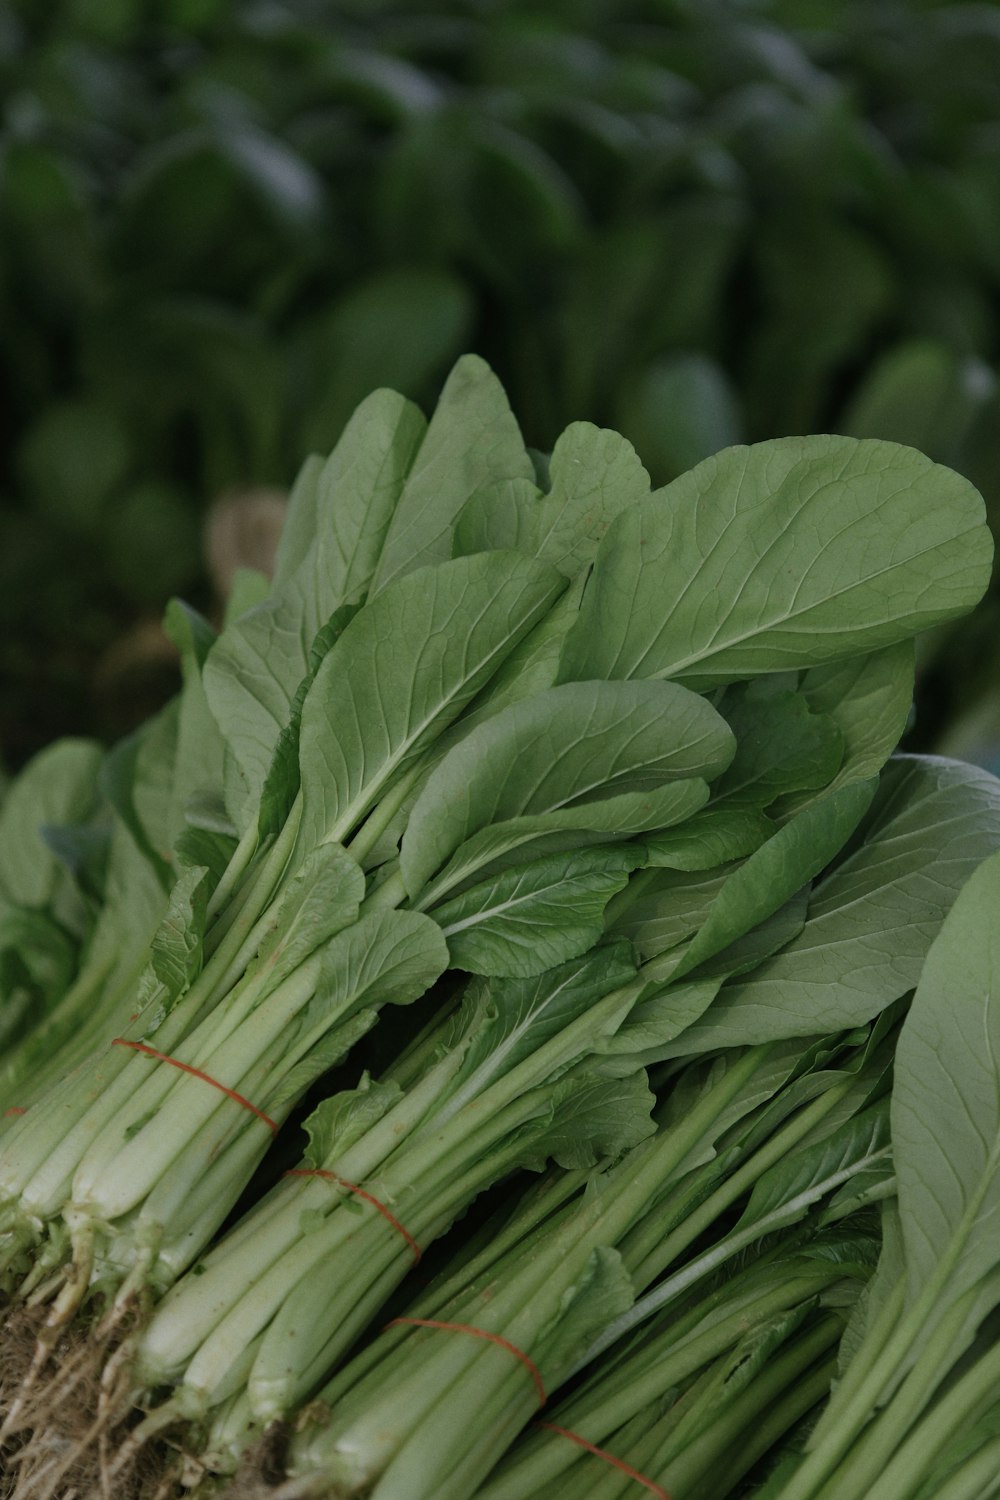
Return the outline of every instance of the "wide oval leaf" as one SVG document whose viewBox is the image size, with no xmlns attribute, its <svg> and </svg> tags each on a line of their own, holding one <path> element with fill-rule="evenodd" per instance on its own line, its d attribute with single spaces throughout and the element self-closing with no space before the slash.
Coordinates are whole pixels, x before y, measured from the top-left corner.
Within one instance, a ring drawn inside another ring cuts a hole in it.
<svg viewBox="0 0 1000 1500">
<path fill-rule="evenodd" d="M 484 828 L 514 819 L 543 816 L 622 793 L 651 792 L 672 781 L 715 777 L 732 761 L 736 742 L 724 721 L 705 700 L 673 684 L 587 682 L 557 687 L 509 707 L 480 725 L 450 751 L 431 776 L 413 810 L 401 848 L 401 871 L 412 897 L 461 845 Z M 677 819 L 666 818 L 647 827 L 663 826 Z"/>
<path fill-rule="evenodd" d="M 645 677 L 676 678 L 699 687 L 766 673 L 809 667 L 887 646 L 969 610 L 989 583 L 992 549 L 982 498 L 968 481 L 910 448 L 886 442 L 817 435 L 789 438 L 726 449 L 631 508 L 613 523 L 599 549 L 590 585 L 564 654 L 560 680 Z"/>
<path fill-rule="evenodd" d="M 486 683 L 512 649 L 541 618 L 566 585 L 551 566 L 507 552 L 478 554 L 417 570 L 391 584 L 355 616 L 324 659 L 303 704 L 300 737 L 303 848 L 344 837 L 389 784 Z"/>
</svg>

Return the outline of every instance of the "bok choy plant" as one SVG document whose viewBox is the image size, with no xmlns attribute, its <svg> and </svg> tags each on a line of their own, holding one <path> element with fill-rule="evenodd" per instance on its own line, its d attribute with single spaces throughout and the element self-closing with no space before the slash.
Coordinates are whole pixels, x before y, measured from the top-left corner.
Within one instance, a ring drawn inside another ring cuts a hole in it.
<svg viewBox="0 0 1000 1500">
<path fill-rule="evenodd" d="M 381 390 L 361 404 L 328 460 L 307 460 L 293 497 L 272 586 L 245 579 L 220 635 L 178 603 L 167 615 L 185 670 L 180 699 L 101 768 L 116 832 L 157 883 L 153 918 L 104 980 L 95 955 L 52 1012 L 52 1058 L 29 1057 L 9 1075 L 15 1109 L 0 1140 L 0 1268 L 14 1305 L 45 1309 L 43 1334 L 22 1387 L 7 1404 L 3 1432 L 16 1433 L 53 1342 L 72 1324 L 107 1341 L 144 1319 L 187 1267 L 221 1292 L 198 1329 L 183 1310 L 204 1306 L 187 1277 L 138 1343 L 145 1386 L 181 1385 L 154 1411 L 211 1419 L 210 1447 L 232 1456 L 256 1425 L 293 1408 L 319 1386 L 406 1270 L 408 1245 L 370 1202 L 352 1215 L 322 1176 L 288 1180 L 200 1260 L 298 1100 L 374 1026 L 391 1037 L 393 1007 L 424 1001 L 424 1044 L 381 1078 L 319 1105 L 304 1172 L 341 1175 L 379 1201 L 420 1247 L 439 1236 L 482 1188 L 523 1165 L 599 1173 L 582 1201 L 579 1244 L 554 1234 L 523 1274 L 554 1266 L 566 1297 L 593 1310 L 544 1357 L 556 1381 L 633 1301 L 617 1248 L 648 1206 L 632 1176 L 658 1194 L 729 1126 L 726 1110 L 786 1048 L 788 1077 L 814 1040 L 869 1025 L 912 987 L 944 915 L 976 864 L 1000 844 L 997 782 L 948 762 L 890 759 L 911 704 L 913 635 L 970 609 L 989 580 L 991 547 L 980 498 L 966 481 L 900 445 L 838 437 L 792 438 L 724 451 L 654 494 L 634 450 L 616 434 L 573 423 L 547 458 L 527 452 L 501 388 L 480 359 L 458 363 L 429 423 L 403 398 Z M 704 1054 L 729 1060 L 684 1117 L 650 1137 L 644 1068 L 653 1066 L 666 1111 Z M 437 1012 L 446 971 L 476 975 L 456 1016 Z M 242 1298 L 245 1258 L 259 1252 L 268 1270 Z M 106 928 L 112 935 L 125 912 L 121 863 Z M 644 1288 L 667 1267 L 651 1242 L 642 1260 Z M 345 1277 L 343 1300 L 322 1298 L 323 1276 Z M 559 1124 L 580 1108 L 577 1139 Z M 523 1321 L 531 1296 L 511 1291 Z"/>
<path fill-rule="evenodd" d="M 420 1300 L 412 1312 L 418 1326 L 389 1329 L 334 1378 L 322 1395 L 331 1416 L 319 1415 L 293 1447 L 293 1468 L 302 1478 L 300 1493 L 370 1493 L 379 1497 L 470 1493 L 530 1416 L 534 1394 L 521 1369 L 482 1341 L 419 1326 L 425 1319 L 485 1329 L 525 1353 L 539 1371 L 546 1393 L 636 1325 L 667 1308 L 764 1237 L 819 1211 L 827 1222 L 894 1191 L 886 1092 L 896 1020 L 890 1007 L 913 986 L 921 961 L 899 967 L 871 965 L 886 912 L 905 908 L 907 824 L 897 791 L 922 770 L 939 789 L 944 767 L 903 761 L 889 782 L 886 804 L 897 817 L 873 816 L 867 839 L 817 886 L 813 912 L 795 939 L 731 985 L 735 998 L 750 991 L 829 995 L 814 1014 L 856 1023 L 860 1005 L 881 1017 L 845 1067 L 830 1042 L 779 1041 L 792 1027 L 778 1006 L 730 1009 L 724 988 L 703 1015 L 706 1028 L 719 1008 L 720 1034 L 744 1026 L 738 1053 L 716 1053 L 668 1083 L 659 1133 L 590 1186 L 577 1207 L 562 1210 L 541 1229 L 514 1241 L 500 1270 L 490 1261 L 446 1297 Z M 937 869 L 948 867 L 979 820 L 974 813 L 938 867 L 931 860 L 910 888 L 917 891 L 915 920 Z M 742 1216 L 733 1229 L 684 1260 L 699 1236 L 749 1190 Z M 887 856 L 902 880 L 876 894 L 864 877 Z M 447 1439 L 460 1371 L 466 1440 Z M 838 942 L 830 944 L 834 889 L 838 883 L 847 900 Z M 999 789 L 984 775 L 982 810 L 992 817 L 995 848 Z M 833 946 L 850 981 L 863 973 L 868 993 L 829 974 Z M 617 1291 L 617 1308 L 592 1293 L 603 1275 Z M 627 1022 L 611 1043 L 611 1057 L 629 1033 Z M 683 1034 L 660 1054 L 685 1051 Z M 974 852 L 960 884 L 979 858 Z"/>
</svg>

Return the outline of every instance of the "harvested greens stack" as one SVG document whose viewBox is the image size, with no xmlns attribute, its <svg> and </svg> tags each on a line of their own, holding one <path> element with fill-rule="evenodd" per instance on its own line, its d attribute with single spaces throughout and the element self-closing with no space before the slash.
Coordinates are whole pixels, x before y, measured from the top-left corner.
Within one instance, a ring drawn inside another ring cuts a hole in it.
<svg viewBox="0 0 1000 1500">
<path fill-rule="evenodd" d="M 501 389 L 479 359 L 457 365 L 429 424 L 401 396 L 378 391 L 359 407 L 330 459 L 307 461 L 293 496 L 273 583 L 242 577 L 221 634 L 176 602 L 166 620 L 184 665 L 179 700 L 98 764 L 90 747 L 63 747 L 77 788 L 35 766 L 7 792 L 0 828 L 50 824 L 29 868 L 1 852 L 5 1131 L 0 1146 L 0 1259 L 11 1339 L 38 1338 L 2 1391 L 4 1439 L 17 1496 L 168 1494 L 175 1478 L 214 1494 L 281 1419 L 294 1422 L 284 1493 L 402 1500 L 626 1495 L 637 1484 L 677 1499 L 734 1493 L 780 1453 L 765 1493 L 793 1500 L 861 1494 L 898 1447 L 918 1443 L 907 1474 L 951 1459 L 915 1425 L 950 1359 L 994 1444 L 992 1301 L 970 1294 L 966 1260 L 990 1286 L 997 1272 L 974 1232 L 993 1188 L 986 1168 L 958 1190 L 965 1238 L 906 1233 L 913 1220 L 913 1069 L 927 1024 L 943 1025 L 942 959 L 923 963 L 956 896 L 1000 843 L 1000 782 L 957 763 L 892 755 L 911 706 L 914 634 L 970 609 L 990 578 L 991 545 L 975 490 L 909 448 L 836 437 L 796 438 L 725 451 L 655 494 L 630 444 L 613 433 L 574 423 L 547 458 L 526 451 Z M 407 1275 L 487 1188 L 504 1196 L 496 1217 L 449 1240 L 453 1255 L 422 1289 Z M 369 1034 L 385 1064 L 336 1090 L 322 1078 Z M 940 941 L 978 952 L 968 912 L 995 860 L 970 883 Z M 275 1139 L 271 1188 L 219 1233 Z M 963 1089 L 959 1042 L 940 1052 L 935 1097 Z M 982 1082 L 981 1154 L 996 1154 L 995 1082 Z M 841 1359 L 846 1371 L 806 1459 L 797 1456 Z M 289 1115 L 312 1089 L 305 1156 L 296 1166 Z"/>
</svg>

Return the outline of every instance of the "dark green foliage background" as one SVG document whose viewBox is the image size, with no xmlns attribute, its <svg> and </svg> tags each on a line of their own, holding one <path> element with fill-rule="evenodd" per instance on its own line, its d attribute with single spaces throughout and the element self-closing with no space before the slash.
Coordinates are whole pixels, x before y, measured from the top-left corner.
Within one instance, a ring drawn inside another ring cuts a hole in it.
<svg viewBox="0 0 1000 1500">
<path fill-rule="evenodd" d="M 26 0 L 0 11 L 0 750 L 9 768 L 60 732 L 115 734 L 144 718 L 173 680 L 169 665 L 133 680 L 125 703 L 102 694 L 100 666 L 110 647 L 179 590 L 204 605 L 201 522 L 209 498 L 231 485 L 287 485 L 306 451 L 329 449 L 353 406 L 374 386 L 387 383 L 429 406 L 456 355 L 474 348 L 494 364 L 530 442 L 547 450 L 567 421 L 585 417 L 626 433 L 659 483 L 729 442 L 824 430 L 908 441 L 974 480 L 1000 516 L 1000 6 L 888 0 L 568 0 L 539 7 L 503 0 L 323 4 L 318 0 Z M 927 642 L 915 743 L 973 756 L 1000 770 L 1000 612 L 995 597 L 965 626 Z"/>
</svg>

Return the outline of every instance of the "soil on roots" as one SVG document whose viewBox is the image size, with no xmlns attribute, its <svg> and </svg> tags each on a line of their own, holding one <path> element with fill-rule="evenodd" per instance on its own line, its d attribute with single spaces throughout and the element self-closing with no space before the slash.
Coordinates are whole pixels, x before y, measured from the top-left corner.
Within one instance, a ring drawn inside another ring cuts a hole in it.
<svg viewBox="0 0 1000 1500">
<path fill-rule="evenodd" d="M 258 1442 L 249 1447 L 243 1454 L 238 1467 L 220 1496 L 220 1500 L 270 1500 L 285 1482 L 285 1457 L 291 1430 L 286 1423 L 275 1423 Z"/>
<path fill-rule="evenodd" d="M 0 1496 L 5 1500 L 149 1500 L 162 1489 L 167 1467 L 162 1448 L 138 1453 L 127 1469 L 109 1477 L 114 1456 L 132 1421 L 126 1368 L 128 1331 L 120 1328 L 113 1336 L 101 1338 L 91 1329 L 69 1328 L 51 1342 L 45 1361 L 40 1360 L 38 1336 L 45 1322 L 45 1309 L 11 1311 L 0 1334 L 0 1420 L 8 1424 L 1 1460 Z"/>
</svg>

